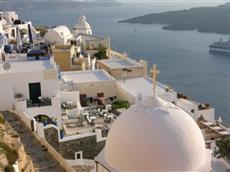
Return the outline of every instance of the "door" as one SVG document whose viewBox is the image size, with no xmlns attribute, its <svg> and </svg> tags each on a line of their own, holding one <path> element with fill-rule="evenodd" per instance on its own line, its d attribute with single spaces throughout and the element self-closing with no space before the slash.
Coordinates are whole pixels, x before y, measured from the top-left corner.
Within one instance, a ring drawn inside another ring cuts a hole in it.
<svg viewBox="0 0 230 172">
<path fill-rule="evenodd" d="M 80 94 L 80 102 L 82 107 L 83 105 L 83 107 L 87 106 L 87 95 L 85 94 Z"/>
<path fill-rule="evenodd" d="M 38 103 L 39 102 L 39 98 L 41 95 L 41 88 L 40 83 L 29 83 L 29 88 L 30 100 L 32 100 L 32 103 Z"/>
</svg>

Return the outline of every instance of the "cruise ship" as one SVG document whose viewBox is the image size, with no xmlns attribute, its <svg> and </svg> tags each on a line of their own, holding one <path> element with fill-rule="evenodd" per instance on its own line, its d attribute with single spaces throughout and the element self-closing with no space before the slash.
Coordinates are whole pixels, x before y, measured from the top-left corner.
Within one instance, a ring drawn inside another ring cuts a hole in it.
<svg viewBox="0 0 230 172">
<path fill-rule="evenodd" d="M 229 37 L 227 41 L 225 41 L 222 39 L 219 40 L 219 41 L 212 43 L 209 47 L 210 52 L 223 53 L 225 53 L 230 54 L 230 39 Z"/>
</svg>

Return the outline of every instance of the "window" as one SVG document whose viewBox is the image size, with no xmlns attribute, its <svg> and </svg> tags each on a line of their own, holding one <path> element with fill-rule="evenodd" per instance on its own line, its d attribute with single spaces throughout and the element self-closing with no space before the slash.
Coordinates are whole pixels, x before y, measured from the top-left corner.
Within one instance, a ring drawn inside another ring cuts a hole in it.
<svg viewBox="0 0 230 172">
<path fill-rule="evenodd" d="M 39 98 L 41 95 L 41 87 L 40 83 L 29 83 L 29 90 L 30 100 L 32 100 L 32 103 L 36 103 L 39 102 Z"/>
<path fill-rule="evenodd" d="M 194 109 L 191 109 L 191 113 L 194 113 Z"/>
<path fill-rule="evenodd" d="M 11 36 L 14 37 L 15 37 L 15 30 L 13 28 L 11 31 Z"/>
<path fill-rule="evenodd" d="M 81 154 L 79 152 L 77 155 L 77 159 L 81 159 Z"/>
<path fill-rule="evenodd" d="M 104 93 L 103 92 L 101 93 L 97 93 L 97 97 L 104 97 Z"/>
<path fill-rule="evenodd" d="M 83 155 L 82 151 L 77 152 L 75 154 L 75 158 L 76 160 L 84 158 L 81 156 Z"/>
</svg>

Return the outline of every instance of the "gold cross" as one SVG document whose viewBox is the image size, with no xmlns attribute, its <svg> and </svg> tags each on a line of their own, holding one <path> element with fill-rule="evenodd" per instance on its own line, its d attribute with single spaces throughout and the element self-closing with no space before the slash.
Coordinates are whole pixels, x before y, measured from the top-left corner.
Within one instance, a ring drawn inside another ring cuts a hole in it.
<svg viewBox="0 0 230 172">
<path fill-rule="evenodd" d="M 152 69 L 151 72 L 153 79 L 152 78 L 153 86 L 153 92 L 154 96 L 156 96 L 156 92 L 157 78 L 158 74 L 159 76 L 160 71 L 158 69 L 156 64 L 154 64 Z"/>
</svg>

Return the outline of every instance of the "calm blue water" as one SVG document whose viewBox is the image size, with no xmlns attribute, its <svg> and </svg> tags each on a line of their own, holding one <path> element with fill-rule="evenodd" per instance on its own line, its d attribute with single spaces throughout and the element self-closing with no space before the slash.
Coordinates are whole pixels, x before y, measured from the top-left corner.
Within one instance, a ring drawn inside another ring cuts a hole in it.
<svg viewBox="0 0 230 172">
<path fill-rule="evenodd" d="M 159 25 L 145 25 L 135 24 L 133 25 L 121 23 L 117 23 L 118 20 L 149 13 L 180 9 L 204 5 L 209 6 L 215 6 L 217 3 L 202 4 L 202 2 L 190 3 L 168 3 L 127 3 L 117 7 L 97 7 L 64 11 L 19 11 L 18 13 L 25 19 L 32 20 L 34 24 L 43 25 L 50 25 L 52 26 L 62 24 L 73 26 L 75 25 L 79 16 L 83 14 L 86 15 L 93 29 L 94 33 L 105 36 L 110 36 L 112 41 L 113 48 L 122 51 L 128 52 L 131 57 L 137 59 L 142 58 L 148 60 L 150 64 L 156 63 L 159 67 L 161 71 L 159 81 L 168 85 L 196 100 L 205 103 L 207 102 L 216 108 L 217 114 L 220 114 L 225 122 L 230 124 L 230 56 L 223 56 L 210 54 L 208 50 L 208 45 L 221 37 L 224 38 L 230 37 L 230 35 L 224 35 L 205 33 L 200 33 L 193 31 L 163 31 Z"/>
</svg>

